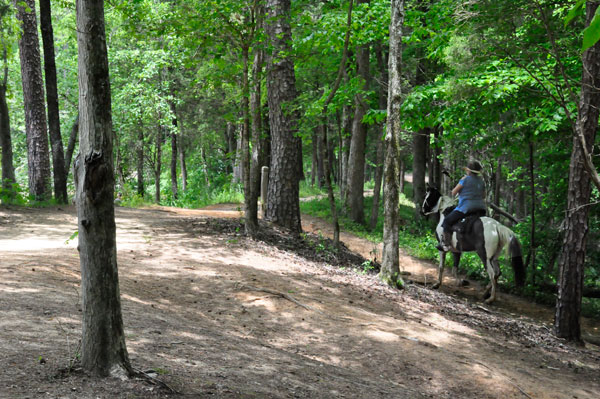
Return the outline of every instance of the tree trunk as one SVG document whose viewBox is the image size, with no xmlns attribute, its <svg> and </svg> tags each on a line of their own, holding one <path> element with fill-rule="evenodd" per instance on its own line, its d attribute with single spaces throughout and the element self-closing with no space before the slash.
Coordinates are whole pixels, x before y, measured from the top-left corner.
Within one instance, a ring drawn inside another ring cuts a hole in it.
<svg viewBox="0 0 600 399">
<path fill-rule="evenodd" d="M 155 192 L 154 199 L 156 204 L 160 204 L 161 191 L 160 182 L 161 175 L 162 169 L 162 145 L 164 132 L 163 131 L 163 127 L 159 126 L 157 130 L 156 139 L 155 145 L 156 145 L 156 155 L 154 167 L 155 187 Z"/>
<path fill-rule="evenodd" d="M 312 135 L 312 147 L 311 170 L 311 185 L 314 186 L 317 181 L 318 155 L 319 141 L 318 132 L 314 128 Z"/>
<path fill-rule="evenodd" d="M 144 176 L 144 134 L 143 127 L 140 123 L 140 129 L 138 133 L 137 148 L 137 193 L 142 199 L 145 195 Z"/>
<path fill-rule="evenodd" d="M 64 150 L 60 128 L 59 107 L 57 87 L 57 77 L 55 61 L 55 56 L 53 32 L 51 16 L 51 7 L 50 0 L 40 0 L 40 22 L 44 54 L 44 65 L 46 89 L 48 116 L 48 124 L 51 148 L 52 152 L 54 187 L 55 197 L 58 202 L 66 204 L 68 202 L 67 189 L 67 181 L 68 171 L 65 166 Z"/>
<path fill-rule="evenodd" d="M 183 128 L 180 131 L 180 137 L 178 149 L 179 153 L 179 160 L 181 175 L 181 189 L 184 193 L 187 189 L 187 170 L 185 152 L 185 140 Z"/>
<path fill-rule="evenodd" d="M 413 134 L 413 169 L 412 173 L 413 193 L 413 201 L 415 204 L 415 216 L 418 220 L 422 217 L 420 214 L 420 205 L 424 198 L 426 189 L 425 180 L 427 165 L 427 149 L 429 138 L 429 129 L 424 129 Z"/>
<path fill-rule="evenodd" d="M 340 157 L 341 168 L 340 175 L 340 197 L 344 203 L 347 198 L 348 166 L 349 153 L 351 142 L 352 114 L 352 107 L 344 105 L 342 113 L 342 128 L 340 142 L 341 140 Z"/>
<path fill-rule="evenodd" d="M 171 157 L 170 164 L 171 184 L 171 188 L 173 199 L 178 199 L 178 190 L 177 167 L 177 162 L 178 148 L 177 137 L 178 123 L 176 111 L 176 107 L 174 103 L 170 103 L 170 106 L 172 114 L 172 124 L 173 128 L 171 134 Z"/>
<path fill-rule="evenodd" d="M 589 212 L 589 203 L 591 191 L 591 175 L 585 170 L 584 159 L 584 152 L 592 153 L 597 128 L 600 105 L 600 83 L 597 79 L 600 75 L 600 42 L 583 52 L 582 59 L 583 63 L 582 85 L 569 171 L 569 181 L 567 201 L 567 211 L 565 221 L 566 228 L 559 260 L 559 271 L 558 292 L 554 327 L 557 336 L 572 341 L 581 341 L 580 318 L 583 287 Z M 586 26 L 588 26 L 595 14 L 599 4 L 594 1 L 586 1 Z M 579 137 L 584 137 L 587 147 L 583 147 Z"/>
<path fill-rule="evenodd" d="M 22 24 L 23 33 L 19 41 L 19 49 L 21 64 L 21 71 L 23 88 L 28 157 L 28 167 L 29 189 L 30 195 L 36 200 L 46 200 L 51 197 L 50 170 L 49 150 L 45 107 L 38 34 L 34 0 L 18 0 L 17 5 L 17 15 Z"/>
<path fill-rule="evenodd" d="M 258 197 L 255 193 L 254 183 L 251 178 L 251 166 L 250 133 L 250 85 L 248 77 L 249 71 L 249 46 L 244 45 L 242 48 L 242 61 L 243 65 L 242 72 L 242 105 L 243 121 L 241 139 L 242 144 L 241 153 L 241 162 L 242 178 L 244 189 L 245 215 L 244 219 L 245 223 L 245 231 L 247 235 L 254 237 L 258 231 Z"/>
<path fill-rule="evenodd" d="M 377 154 L 374 192 L 369 226 L 371 230 L 375 229 L 377 222 L 379 210 L 379 203 L 383 174 L 383 166 L 385 159 L 385 143 L 381 138 L 381 134 L 379 130 L 377 130 L 378 133 L 376 138 L 377 148 Z M 387 108 L 387 86 L 389 79 L 387 68 L 386 55 L 384 53 L 381 43 L 379 42 L 376 47 L 376 57 L 380 75 L 379 79 L 380 83 L 379 88 L 379 109 L 383 110 Z"/>
<path fill-rule="evenodd" d="M 364 96 L 360 93 L 355 96 L 355 111 L 352 126 L 352 136 L 350 147 L 348 166 L 348 196 L 346 202 L 349 208 L 349 217 L 357 223 L 364 224 L 365 220 L 364 205 L 365 160 L 365 152 L 367 136 L 367 126 L 362 120 L 367 111 L 367 106 Z M 370 65 L 369 60 L 370 46 L 366 44 L 359 47 L 356 55 L 358 75 L 364 80 L 363 90 L 368 90 L 368 83 L 370 79 L 369 69 Z M 371 0 L 359 0 L 359 3 L 369 3 Z"/>
<path fill-rule="evenodd" d="M 3 47 L 4 76 L 0 86 L 0 139 L 2 176 L 1 175 L 2 181 L 0 187 L 4 190 L 8 191 L 8 193 L 12 193 L 12 184 L 16 182 L 13 158 L 12 144 L 10 126 L 10 116 L 6 97 L 8 72 L 7 53 L 6 47 Z"/>
<path fill-rule="evenodd" d="M 270 42 L 270 46 L 273 50 L 268 63 L 268 73 L 267 84 L 271 141 L 271 163 L 266 214 L 266 219 L 277 225 L 290 229 L 294 233 L 300 233 L 301 225 L 299 203 L 299 185 L 298 166 L 300 162 L 299 143 L 299 138 L 294 136 L 297 130 L 298 112 L 286 110 L 286 105 L 294 102 L 296 98 L 295 77 L 293 59 L 289 56 L 291 52 L 290 0 L 267 0 L 268 21 L 265 25 Z"/>
<path fill-rule="evenodd" d="M 261 174 L 261 169 L 264 165 L 264 157 L 260 155 L 264 151 L 263 138 L 262 110 L 261 99 L 261 82 L 263 73 L 264 51 L 260 48 L 256 48 L 255 51 L 252 69 L 252 91 L 250 95 L 250 106 L 252 118 L 251 132 L 252 140 L 252 149 L 250 170 L 251 202 L 258 204 L 258 198 L 260 194 Z M 257 15 L 262 16 L 264 13 L 264 9 L 261 5 L 257 11 Z M 257 22 L 258 29 L 262 29 L 262 17 L 260 17 Z"/>
<path fill-rule="evenodd" d="M 132 370 L 127 352 L 122 318 L 118 277 L 114 204 L 113 136 L 112 127 L 110 86 L 106 45 L 105 41 L 103 0 L 77 0 L 77 31 L 79 54 L 79 111 L 81 119 L 80 140 L 80 152 L 75 163 L 75 183 L 77 188 L 78 234 L 81 269 L 81 292 L 83 308 L 81 359 L 83 369 L 94 375 L 101 376 L 132 374 Z"/>
<path fill-rule="evenodd" d="M 68 178 L 70 166 L 71 168 L 72 155 L 73 155 L 79 131 L 79 114 L 77 114 L 76 118 L 72 127 L 65 155 L 65 171 Z"/>
<path fill-rule="evenodd" d="M 402 60 L 402 31 L 404 16 L 404 0 L 392 0 L 391 6 L 392 10 L 389 39 L 389 73 L 387 118 L 385 142 L 384 185 L 384 222 L 382 263 L 379 278 L 390 286 L 398 287 L 403 285 L 399 268 L 399 222 L 398 217 L 399 189 L 399 157 L 398 142 L 401 128 L 400 107 L 402 102 L 401 83 L 402 76 L 401 72 Z"/>
</svg>

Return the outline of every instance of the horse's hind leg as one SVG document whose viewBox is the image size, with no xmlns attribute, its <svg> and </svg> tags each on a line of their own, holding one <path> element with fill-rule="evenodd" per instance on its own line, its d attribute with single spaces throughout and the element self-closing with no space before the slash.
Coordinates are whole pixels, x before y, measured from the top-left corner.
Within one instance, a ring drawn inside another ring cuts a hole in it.
<svg viewBox="0 0 600 399">
<path fill-rule="evenodd" d="M 431 287 L 435 289 L 436 289 L 440 287 L 442 284 L 443 275 L 445 264 L 446 252 L 440 251 L 440 258 L 438 270 L 438 281 Z"/>
<path fill-rule="evenodd" d="M 489 291 L 489 297 L 484 301 L 489 304 L 495 301 L 496 297 L 497 284 L 500 273 L 498 259 L 493 258 L 487 260 L 486 264 L 489 277 L 490 281 L 486 290 L 486 296 Z"/>
<path fill-rule="evenodd" d="M 456 284 L 460 286 L 462 282 L 462 278 L 461 280 L 458 275 L 460 259 L 461 259 L 461 253 L 459 252 L 452 252 L 453 258 L 453 276 L 456 280 Z"/>
</svg>

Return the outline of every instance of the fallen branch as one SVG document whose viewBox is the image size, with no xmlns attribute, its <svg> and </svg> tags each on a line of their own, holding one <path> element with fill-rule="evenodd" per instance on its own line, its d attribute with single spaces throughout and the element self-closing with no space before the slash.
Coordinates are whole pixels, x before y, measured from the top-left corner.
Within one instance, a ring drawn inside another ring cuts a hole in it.
<svg viewBox="0 0 600 399">
<path fill-rule="evenodd" d="M 512 215 L 503 210 L 496 205 L 492 203 L 490 203 L 490 207 L 495 211 L 503 216 L 504 216 L 510 220 L 515 224 L 520 222 L 519 220 Z"/>
<path fill-rule="evenodd" d="M 324 315 L 324 313 L 319 310 L 307 305 L 300 302 L 289 294 L 282 292 L 269 289 L 262 288 L 251 286 L 252 285 L 241 284 L 241 287 L 244 287 L 251 291 L 262 292 L 281 297 L 290 301 L 308 310 L 314 311 Z"/>
</svg>

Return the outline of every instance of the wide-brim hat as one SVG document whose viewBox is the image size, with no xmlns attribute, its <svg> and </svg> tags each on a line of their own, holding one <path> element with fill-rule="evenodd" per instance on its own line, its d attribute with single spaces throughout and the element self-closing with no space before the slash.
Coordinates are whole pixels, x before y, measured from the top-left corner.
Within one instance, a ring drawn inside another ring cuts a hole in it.
<svg viewBox="0 0 600 399">
<path fill-rule="evenodd" d="M 470 160 L 465 168 L 465 170 L 470 172 L 474 174 L 481 174 L 483 168 L 482 167 L 481 162 L 474 160 L 471 161 Z"/>
</svg>

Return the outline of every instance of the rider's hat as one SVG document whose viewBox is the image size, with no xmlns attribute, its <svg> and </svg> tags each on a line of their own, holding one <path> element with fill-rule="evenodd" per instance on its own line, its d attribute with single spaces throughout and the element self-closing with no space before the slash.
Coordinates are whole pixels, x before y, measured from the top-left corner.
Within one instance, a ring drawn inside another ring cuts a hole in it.
<svg viewBox="0 0 600 399">
<path fill-rule="evenodd" d="M 481 174 L 482 170 L 482 166 L 480 162 L 476 160 L 470 160 L 465 168 L 465 170 L 469 171 L 474 174 L 478 175 Z"/>
</svg>

